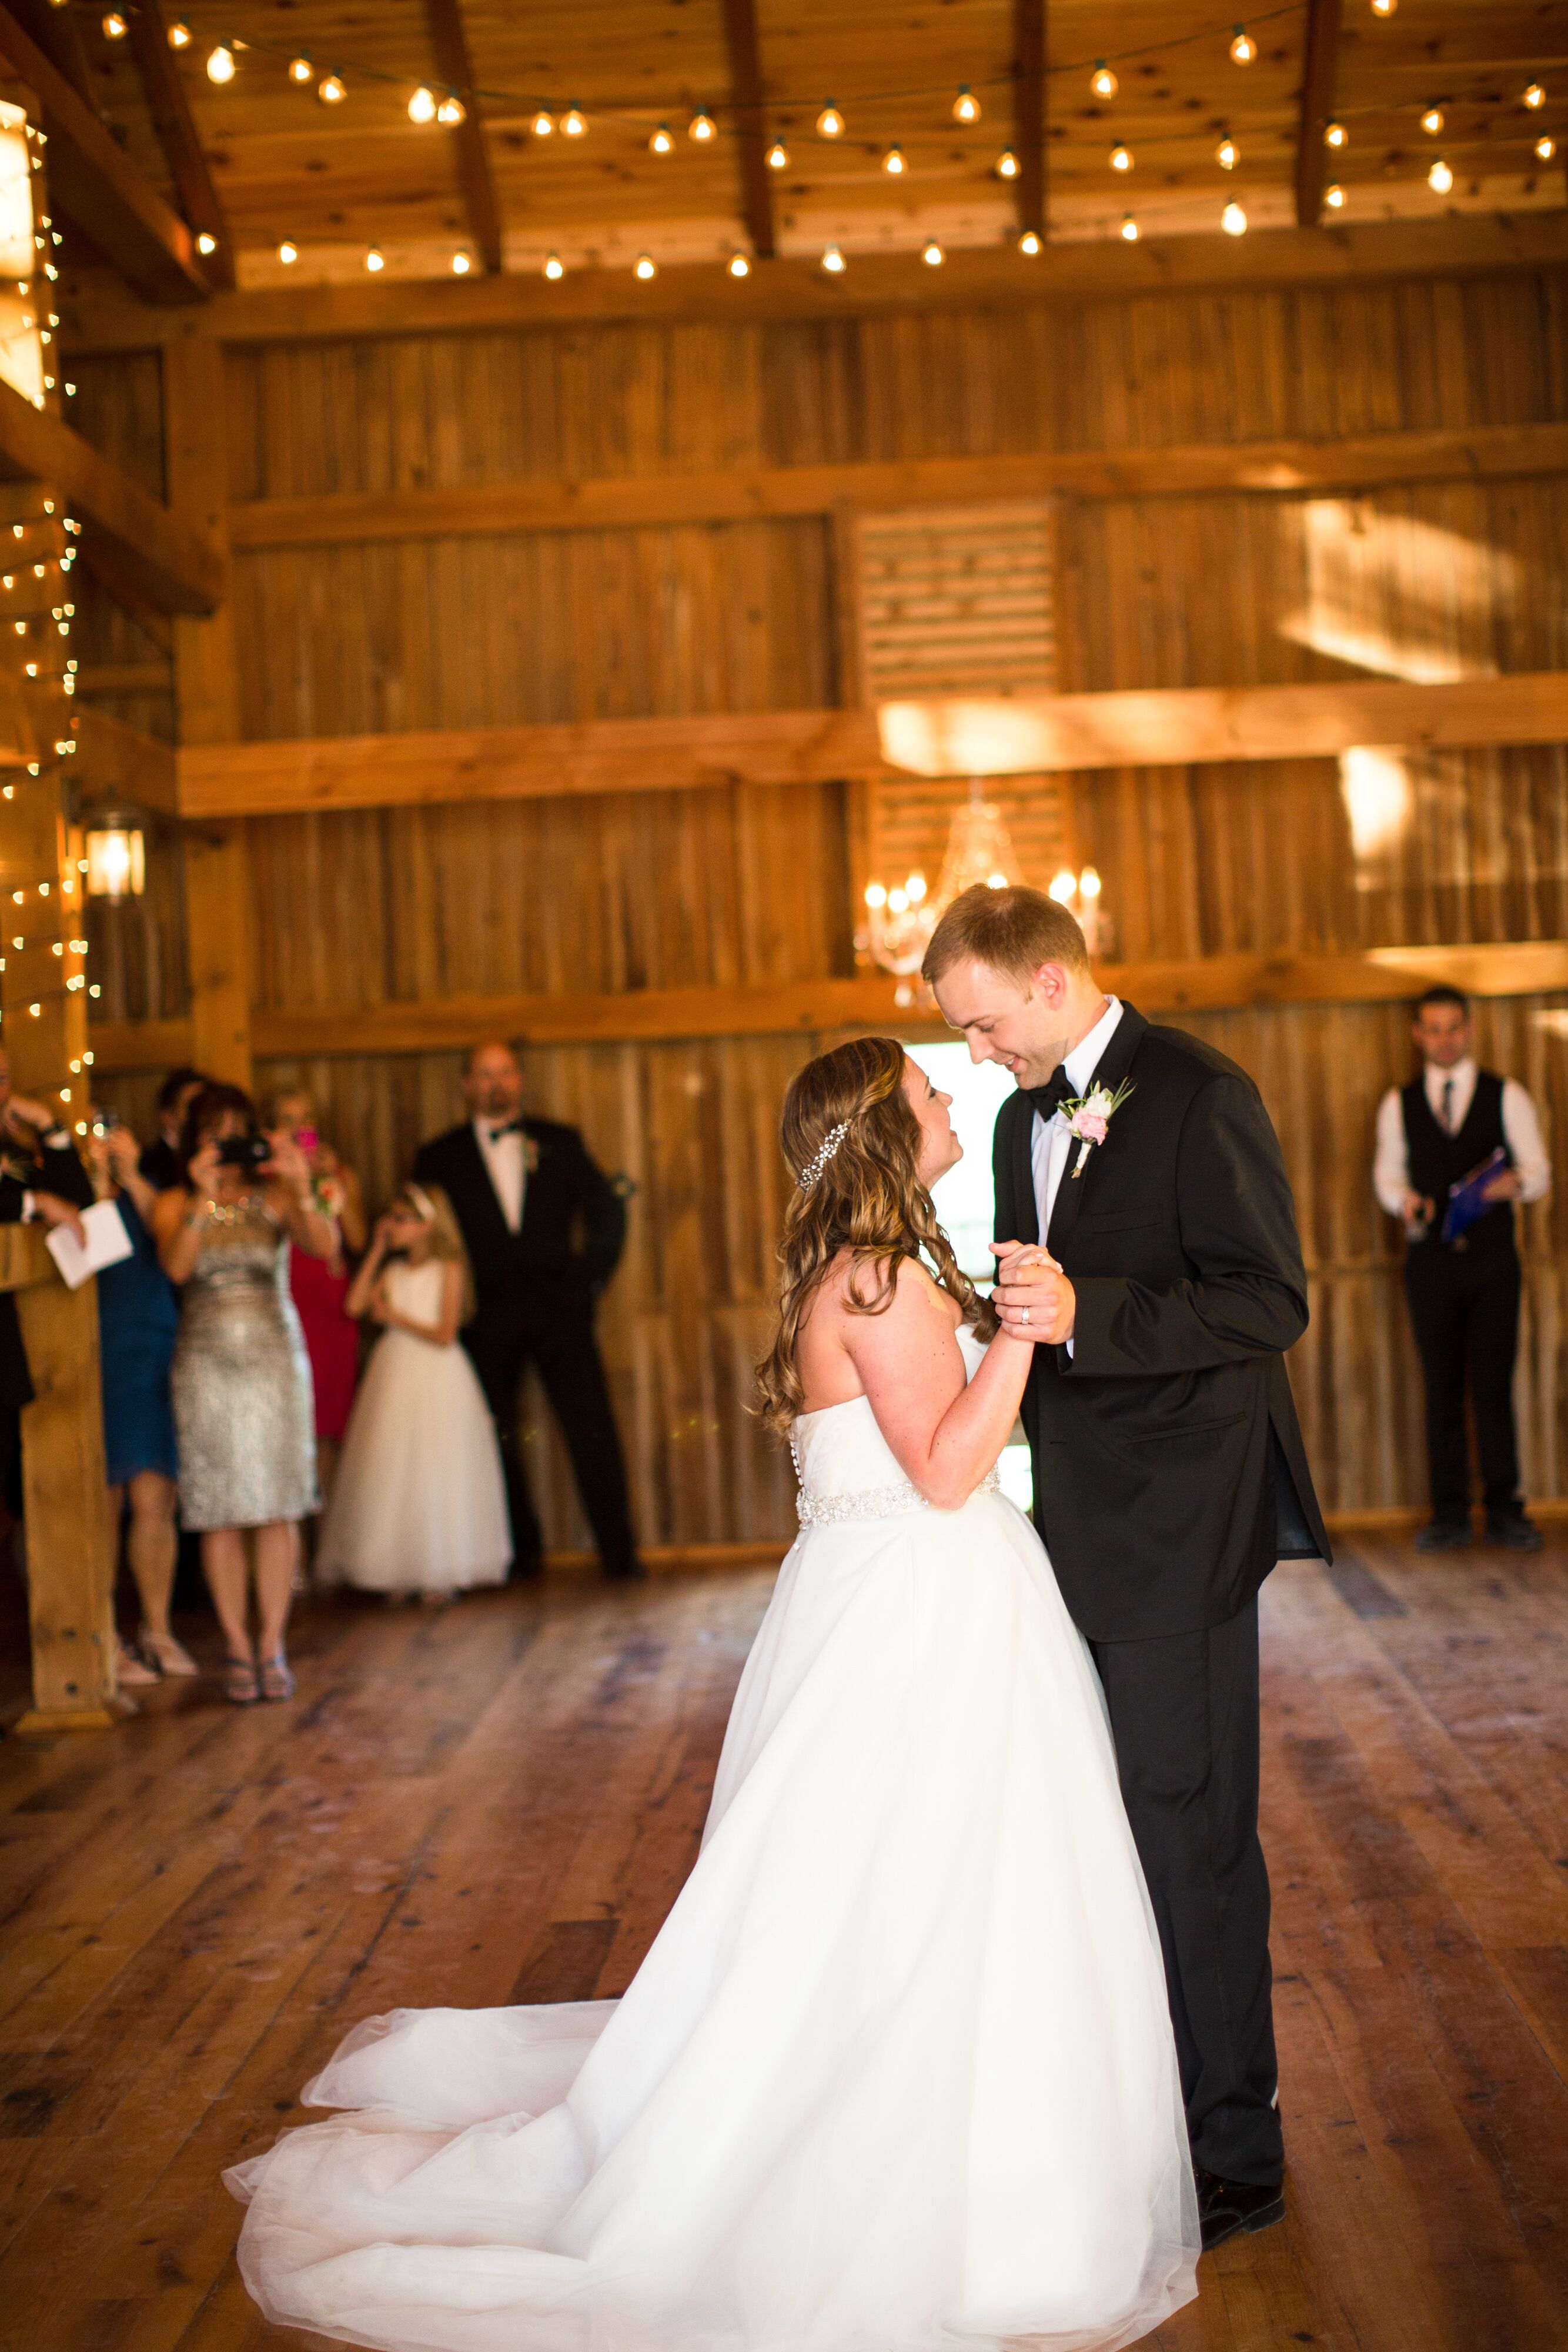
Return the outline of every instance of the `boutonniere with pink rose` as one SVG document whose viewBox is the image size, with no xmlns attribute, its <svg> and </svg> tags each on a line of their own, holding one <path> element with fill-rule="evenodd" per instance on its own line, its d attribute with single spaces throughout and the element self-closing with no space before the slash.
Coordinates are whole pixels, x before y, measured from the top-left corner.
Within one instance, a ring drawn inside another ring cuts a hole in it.
<svg viewBox="0 0 1568 2352">
<path fill-rule="evenodd" d="M 539 1163 L 539 1147 L 537 1139 L 525 1134 L 523 1138 L 523 1154 L 526 1172 L 530 1176 L 537 1172 Z"/>
<path fill-rule="evenodd" d="M 1080 1150 L 1070 1174 L 1075 1179 L 1082 1175 L 1092 1149 L 1105 1142 L 1110 1119 L 1133 1090 L 1133 1081 L 1124 1078 L 1113 1092 L 1103 1084 L 1093 1086 L 1084 1097 L 1065 1100 L 1061 1107 L 1067 1117 L 1069 1131 L 1079 1142 Z"/>
</svg>

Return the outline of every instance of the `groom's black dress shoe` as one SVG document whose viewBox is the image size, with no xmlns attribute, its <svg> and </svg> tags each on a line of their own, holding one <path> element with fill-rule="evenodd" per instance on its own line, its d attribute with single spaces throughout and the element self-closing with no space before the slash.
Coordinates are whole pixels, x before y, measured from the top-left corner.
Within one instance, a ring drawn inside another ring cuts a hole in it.
<svg viewBox="0 0 1568 2352">
<path fill-rule="evenodd" d="M 1196 2174 L 1204 2252 L 1210 2252 L 1234 2234 L 1247 2234 L 1263 2231 L 1283 2219 L 1286 2206 L 1281 2185 L 1267 2187 L 1230 2181 L 1199 2168 Z"/>
</svg>

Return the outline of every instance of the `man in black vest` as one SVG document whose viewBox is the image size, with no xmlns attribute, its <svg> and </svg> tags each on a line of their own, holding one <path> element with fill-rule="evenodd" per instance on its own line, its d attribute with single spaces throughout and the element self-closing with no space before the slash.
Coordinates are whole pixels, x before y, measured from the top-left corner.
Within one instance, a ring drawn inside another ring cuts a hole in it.
<svg viewBox="0 0 1568 2352">
<path fill-rule="evenodd" d="M 1517 1346 L 1521 1281 L 1513 1203 L 1541 1200 L 1550 1189 L 1551 1171 L 1531 1098 L 1517 1082 L 1476 1066 L 1469 1005 L 1459 991 L 1440 985 L 1427 992 L 1416 1004 L 1412 1034 L 1425 1064 L 1420 1076 L 1385 1095 L 1378 1111 L 1375 1187 L 1382 1207 L 1403 1222 L 1407 1239 L 1404 1282 L 1425 1381 L 1431 1520 L 1415 1538 L 1418 1549 L 1465 1548 L 1472 1541 L 1465 1391 L 1469 1382 L 1483 1486 L 1488 1539 L 1516 1549 L 1539 1549 L 1542 1538 L 1525 1515 L 1520 1494 L 1511 1389 Z M 1507 1163 L 1481 1188 L 1487 1212 L 1451 1240 L 1442 1238 L 1449 1191 L 1500 1150 Z"/>
<path fill-rule="evenodd" d="M 1281 1357 L 1307 1327 L 1306 1279 L 1280 1145 L 1253 1080 L 1211 1046 L 1106 997 L 1092 978 L 1082 932 L 1066 910 L 1034 890 L 978 887 L 956 898 L 934 931 L 924 970 L 948 1022 L 966 1034 L 973 1059 L 1001 1062 L 1019 1088 L 999 1112 L 994 1143 L 998 1312 L 1009 1328 L 1038 1343 L 1021 1412 L 1033 1461 L 1035 1520 L 1069 1611 L 1089 1643 L 1106 1696 L 1124 1800 L 1161 1937 L 1206 2247 L 1279 2221 L 1284 2210 L 1269 1948 L 1270 1884 L 1259 1838 L 1259 1589 L 1279 1558 L 1330 1556 Z"/>
<path fill-rule="evenodd" d="M 491 1042 L 470 1051 L 462 1081 L 472 1118 L 423 1146 L 414 1162 L 415 1178 L 444 1188 L 458 1219 L 474 1272 L 477 1310 L 461 1335 L 484 1389 L 500 1446 L 513 1532 L 516 1577 L 538 1572 L 543 1549 L 521 1462 L 517 1423 L 519 1384 L 526 1363 L 532 1360 L 562 1430 L 581 1500 L 607 1574 L 622 1580 L 642 1575 L 632 1531 L 623 1457 L 592 1326 L 593 1306 L 615 1270 L 625 1241 L 626 1215 L 622 1192 L 593 1162 L 574 1128 L 520 1115 L 523 1074 L 511 1046 Z"/>
</svg>

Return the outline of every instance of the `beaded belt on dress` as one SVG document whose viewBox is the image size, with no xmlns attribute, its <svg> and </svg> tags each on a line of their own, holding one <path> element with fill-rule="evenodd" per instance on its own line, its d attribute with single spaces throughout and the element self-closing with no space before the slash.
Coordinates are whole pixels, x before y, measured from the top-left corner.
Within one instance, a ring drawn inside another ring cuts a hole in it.
<svg viewBox="0 0 1568 2352">
<path fill-rule="evenodd" d="M 796 1499 L 798 1517 L 801 1526 L 818 1526 L 883 1518 L 934 1507 L 911 1481 L 902 1481 L 887 1486 L 831 1495 L 809 1494 L 802 1484 Z M 999 1471 L 994 1467 L 977 1486 L 975 1493 L 994 1492 L 999 1486 Z M 798 1452 L 792 1443 L 798 1478 L 801 1475 Z"/>
</svg>

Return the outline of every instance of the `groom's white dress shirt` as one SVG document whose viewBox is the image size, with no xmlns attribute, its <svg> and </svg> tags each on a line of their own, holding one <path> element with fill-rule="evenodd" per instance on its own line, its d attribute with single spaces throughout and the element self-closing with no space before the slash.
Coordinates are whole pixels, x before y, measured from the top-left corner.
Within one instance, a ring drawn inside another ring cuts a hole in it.
<svg viewBox="0 0 1568 2352">
<path fill-rule="evenodd" d="M 508 1229 L 515 1234 L 520 1230 L 526 1190 L 527 1175 L 524 1135 L 515 1126 L 502 1132 L 506 1123 L 476 1118 L 473 1122 L 474 1134 Z"/>
<path fill-rule="evenodd" d="M 1065 1112 L 1059 1109 L 1049 1123 L 1034 1113 L 1031 1145 L 1031 1165 L 1040 1240 L 1045 1242 L 1061 1182 L 1075 1145 Z M 1096 1067 L 1120 1022 L 1124 1009 L 1119 1000 L 1112 998 L 1099 1022 L 1067 1056 L 1061 1066 L 1073 1095 L 1081 1097 L 1088 1087 Z"/>
</svg>

